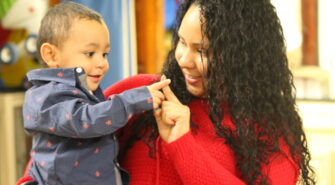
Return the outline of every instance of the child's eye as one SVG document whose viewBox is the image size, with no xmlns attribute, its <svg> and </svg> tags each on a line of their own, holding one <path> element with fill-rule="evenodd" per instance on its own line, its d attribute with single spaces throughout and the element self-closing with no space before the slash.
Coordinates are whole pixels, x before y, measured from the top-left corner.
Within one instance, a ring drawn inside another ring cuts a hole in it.
<svg viewBox="0 0 335 185">
<path fill-rule="evenodd" d="M 107 53 L 103 53 L 103 57 L 105 58 L 109 55 L 108 51 Z"/>
<path fill-rule="evenodd" d="M 89 57 L 92 57 L 94 54 L 94 52 L 86 52 L 85 55 Z"/>
<path fill-rule="evenodd" d="M 186 43 L 181 39 L 178 41 L 184 46 L 186 46 Z"/>
</svg>

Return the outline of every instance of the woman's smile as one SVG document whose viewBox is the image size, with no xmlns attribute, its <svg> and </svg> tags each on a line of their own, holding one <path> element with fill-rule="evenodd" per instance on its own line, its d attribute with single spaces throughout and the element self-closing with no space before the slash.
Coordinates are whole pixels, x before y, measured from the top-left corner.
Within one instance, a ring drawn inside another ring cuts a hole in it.
<svg viewBox="0 0 335 185">
<path fill-rule="evenodd" d="M 187 74 L 184 74 L 185 78 L 185 81 L 190 84 L 195 84 L 202 81 L 202 76 L 195 76 Z"/>
</svg>

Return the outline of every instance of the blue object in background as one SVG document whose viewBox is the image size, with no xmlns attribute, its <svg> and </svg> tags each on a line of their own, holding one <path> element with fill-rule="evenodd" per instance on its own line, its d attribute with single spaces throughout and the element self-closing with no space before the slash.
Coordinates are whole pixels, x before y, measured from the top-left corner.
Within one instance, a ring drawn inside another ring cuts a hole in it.
<svg viewBox="0 0 335 185">
<path fill-rule="evenodd" d="M 1 79 L 0 80 L 0 90 L 3 90 L 5 87 Z"/>
<path fill-rule="evenodd" d="M 16 45 L 12 43 L 8 42 L 7 41 L 0 49 L 0 63 L 8 65 L 12 65 L 16 63 L 18 59 L 19 55 L 19 53 Z"/>
<path fill-rule="evenodd" d="M 164 18 L 165 16 L 164 25 L 166 30 L 169 30 L 173 28 L 176 17 L 177 8 L 177 4 L 176 0 L 164 0 L 165 9 L 164 10 Z"/>
<path fill-rule="evenodd" d="M 111 51 L 108 57 L 109 65 L 109 72 L 105 76 L 101 83 L 101 88 L 104 89 L 108 87 L 112 84 L 126 77 L 133 75 L 137 73 L 137 68 L 135 28 L 135 23 L 134 16 L 135 12 L 134 5 L 134 0 L 100 0 L 96 1 L 90 0 L 62 0 L 65 1 L 71 1 L 79 3 L 96 11 L 100 13 L 103 17 L 109 29 L 110 35 Z"/>
</svg>

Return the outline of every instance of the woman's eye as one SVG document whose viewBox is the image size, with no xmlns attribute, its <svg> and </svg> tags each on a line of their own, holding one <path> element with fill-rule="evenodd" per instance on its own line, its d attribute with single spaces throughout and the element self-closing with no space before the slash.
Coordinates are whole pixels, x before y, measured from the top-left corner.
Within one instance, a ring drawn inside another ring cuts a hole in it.
<svg viewBox="0 0 335 185">
<path fill-rule="evenodd" d="M 205 50 L 201 49 L 197 49 L 197 51 L 200 55 L 204 55 L 205 54 Z"/>
<path fill-rule="evenodd" d="M 85 55 L 89 57 L 92 57 L 94 54 L 94 52 L 86 52 Z"/>
</svg>

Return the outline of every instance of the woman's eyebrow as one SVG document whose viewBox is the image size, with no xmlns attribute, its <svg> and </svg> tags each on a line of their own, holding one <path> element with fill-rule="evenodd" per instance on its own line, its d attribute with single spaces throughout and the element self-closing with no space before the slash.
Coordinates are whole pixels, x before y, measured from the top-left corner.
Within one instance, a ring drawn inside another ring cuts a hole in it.
<svg viewBox="0 0 335 185">
<path fill-rule="evenodd" d="M 203 42 L 199 41 L 201 42 L 194 42 L 190 44 L 196 47 L 201 47 L 201 48 L 205 46 Z M 183 35 L 182 37 L 180 33 L 178 33 L 178 37 L 185 42 L 185 39 L 183 37 Z"/>
</svg>

